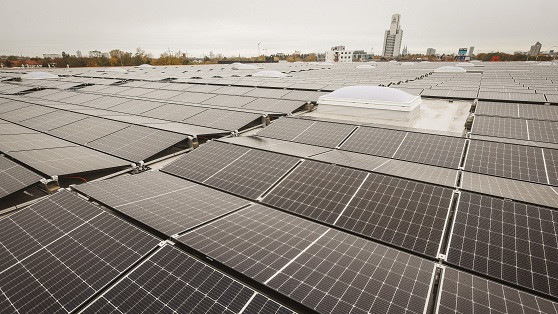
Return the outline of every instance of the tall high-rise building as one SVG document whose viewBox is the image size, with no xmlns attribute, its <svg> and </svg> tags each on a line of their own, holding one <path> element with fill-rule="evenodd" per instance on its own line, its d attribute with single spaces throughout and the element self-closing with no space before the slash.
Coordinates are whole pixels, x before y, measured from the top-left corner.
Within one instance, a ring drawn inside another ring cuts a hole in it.
<svg viewBox="0 0 558 314">
<path fill-rule="evenodd" d="M 474 55 L 474 51 L 475 47 L 473 46 L 472 45 L 469 49 L 468 54 L 468 56 L 473 57 Z"/>
<path fill-rule="evenodd" d="M 427 50 L 426 55 L 428 56 L 435 55 L 436 53 L 436 49 L 432 48 L 427 48 Z"/>
<path fill-rule="evenodd" d="M 404 46 L 404 47 L 401 54 L 404 55 L 408 55 L 408 50 L 407 46 Z"/>
<path fill-rule="evenodd" d="M 535 43 L 537 44 L 531 46 L 529 53 L 530 56 L 534 56 L 539 55 L 542 47 L 542 44 L 539 42 Z"/>
<path fill-rule="evenodd" d="M 78 58 L 82 58 L 82 54 L 80 50 L 78 50 L 76 51 L 76 55 Z"/>
<path fill-rule="evenodd" d="M 384 44 L 383 52 L 383 56 L 387 58 L 397 57 L 400 53 L 403 31 L 400 27 L 400 18 L 401 18 L 400 14 L 392 14 L 390 29 L 385 31 Z"/>
</svg>

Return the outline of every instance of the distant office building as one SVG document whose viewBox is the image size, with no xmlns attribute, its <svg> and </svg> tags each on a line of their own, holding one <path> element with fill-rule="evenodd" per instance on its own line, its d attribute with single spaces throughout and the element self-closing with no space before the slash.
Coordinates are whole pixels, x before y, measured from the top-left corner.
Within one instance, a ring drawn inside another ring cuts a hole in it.
<svg viewBox="0 0 558 314">
<path fill-rule="evenodd" d="M 76 50 L 76 55 L 78 58 L 82 58 L 82 54 L 80 50 L 78 50 L 77 52 Z"/>
<path fill-rule="evenodd" d="M 46 59 L 50 58 L 51 59 L 62 58 L 62 55 L 60 54 L 43 54 L 43 58 Z"/>
<path fill-rule="evenodd" d="M 427 54 L 427 56 L 431 56 L 436 54 L 436 49 L 432 48 L 427 48 L 426 56 Z"/>
<path fill-rule="evenodd" d="M 330 51 L 326 51 L 325 56 L 325 62 L 333 62 L 348 63 L 355 62 L 368 61 L 373 59 L 373 54 L 367 53 L 363 50 L 359 50 L 351 51 L 345 49 L 345 46 L 338 46 L 332 47 Z"/>
<path fill-rule="evenodd" d="M 474 51 L 475 47 L 473 46 L 472 45 L 469 49 L 468 54 L 468 56 L 472 57 L 474 55 Z"/>
<path fill-rule="evenodd" d="M 539 55 L 542 47 L 542 44 L 539 42 L 535 43 L 537 44 L 531 46 L 529 53 L 530 56 L 534 56 Z"/>
<path fill-rule="evenodd" d="M 108 59 L 108 58 L 112 57 L 110 55 L 110 53 L 106 52 L 107 53 L 102 53 L 101 56 Z"/>
<path fill-rule="evenodd" d="M 383 56 L 387 58 L 397 57 L 400 53 L 403 31 L 400 27 L 400 18 L 401 18 L 400 14 L 393 14 L 391 21 L 390 29 L 385 31 L 384 44 L 383 52 Z"/>
<path fill-rule="evenodd" d="M 321 53 L 317 53 L 319 54 L 316 54 L 316 61 L 319 62 L 325 62 L 326 60 L 326 55 Z"/>
</svg>

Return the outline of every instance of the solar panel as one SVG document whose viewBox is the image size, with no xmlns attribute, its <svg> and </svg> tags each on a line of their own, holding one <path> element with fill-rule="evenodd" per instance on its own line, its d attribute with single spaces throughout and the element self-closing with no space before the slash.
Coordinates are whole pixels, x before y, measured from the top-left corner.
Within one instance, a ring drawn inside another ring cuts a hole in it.
<svg viewBox="0 0 558 314">
<path fill-rule="evenodd" d="M 0 155 L 0 198 L 1 198 L 31 185 L 38 182 L 42 177 L 3 156 Z"/>
<path fill-rule="evenodd" d="M 291 113 L 304 106 L 304 103 L 300 101 L 290 100 L 275 99 L 265 98 L 259 98 L 241 107 L 244 109 L 254 110 L 271 113 Z"/>
<path fill-rule="evenodd" d="M 330 224 L 334 223 L 347 204 L 355 194 L 367 175 L 365 172 L 314 161 L 305 160 L 300 164 L 286 177 L 265 196 L 261 202 Z"/>
<path fill-rule="evenodd" d="M 191 106 L 171 104 L 164 104 L 164 105 L 148 111 L 143 113 L 142 115 L 155 118 L 172 121 L 181 121 L 193 116 L 206 110 L 208 108 Z"/>
<path fill-rule="evenodd" d="M 269 125 L 259 132 L 257 135 L 262 137 L 266 137 L 291 141 L 314 123 L 314 121 L 301 119 L 296 119 L 280 118 Z"/>
<path fill-rule="evenodd" d="M 12 111 L 21 109 L 31 105 L 32 104 L 16 101 L 9 101 L 11 102 L 7 102 L 0 105 L 0 113 L 3 114 Z"/>
<path fill-rule="evenodd" d="M 314 123 L 301 133 L 294 138 L 293 141 L 301 143 L 325 147 L 334 148 L 338 146 L 355 128 L 355 125 L 351 125 L 316 121 Z"/>
<path fill-rule="evenodd" d="M 211 186 L 248 198 L 255 199 L 259 197 L 298 163 L 299 159 L 291 156 L 257 150 L 250 150 L 226 166 L 215 173 L 203 182 Z M 226 153 L 227 149 L 222 152 Z"/>
<path fill-rule="evenodd" d="M 215 109 L 208 109 L 182 121 L 191 124 L 215 128 L 225 130 L 231 130 L 229 131 L 239 130 L 254 122 L 258 121 L 262 118 L 260 114 L 244 112 Z"/>
<path fill-rule="evenodd" d="M 504 143 L 473 140 L 470 143 L 464 167 L 465 170 L 478 173 L 544 184 L 548 183 L 543 156 L 541 148 Z"/>
<path fill-rule="evenodd" d="M 0 152 L 12 152 L 32 150 L 39 150 L 47 148 L 67 147 L 72 146 L 77 146 L 74 144 L 46 134 L 40 133 L 35 133 L 33 134 L 22 134 L 2 135 L 0 138 Z"/>
<path fill-rule="evenodd" d="M 130 126 L 129 124 L 124 123 L 102 118 L 94 117 L 89 117 L 51 130 L 48 133 L 82 145 L 112 133 Z"/>
<path fill-rule="evenodd" d="M 42 106 L 34 105 L 30 105 L 19 109 L 0 114 L 0 118 L 13 122 L 20 122 L 24 120 L 28 119 L 55 111 L 56 109 L 51 108 Z"/>
<path fill-rule="evenodd" d="M 545 142 L 552 143 L 558 143 L 558 122 L 552 121 L 525 120 L 528 125 L 529 131 L 529 139 L 533 141 Z"/>
<path fill-rule="evenodd" d="M 336 230 L 278 211 L 258 205 L 253 205 L 181 236 L 178 240 L 212 258 L 274 289 L 296 301 L 319 312 L 336 313 L 357 313 L 390 311 L 409 313 L 423 313 L 434 268 L 433 263 Z"/>
<path fill-rule="evenodd" d="M 161 90 L 156 90 L 142 95 L 141 97 L 149 98 L 154 99 L 158 99 L 165 100 L 178 95 L 182 93 L 181 91 Z"/>
<path fill-rule="evenodd" d="M 292 311 L 234 279 L 169 245 L 165 245 L 151 257 L 130 273 L 113 287 L 102 295 L 84 310 L 84 313 L 96 313 L 149 312 L 154 313 L 171 312 L 184 313 L 188 312 L 233 313 L 292 313 Z"/>
<path fill-rule="evenodd" d="M 41 201 L 0 220 L 1 243 L 8 258 L 2 253 L 2 266 L 0 273 L 0 291 L 19 312 L 35 312 L 40 311 L 53 312 L 74 310 L 126 270 L 157 245 L 159 240 L 68 192 L 61 191 Z"/>
<path fill-rule="evenodd" d="M 137 161 L 144 160 L 186 139 L 185 135 L 139 126 L 133 125 L 129 127 L 120 130 L 88 143 L 87 146 L 106 152 L 131 161 Z"/>
<path fill-rule="evenodd" d="M 447 267 L 444 272 L 441 286 L 440 299 L 437 311 L 439 313 L 538 313 L 558 313 L 558 303 L 533 295 L 524 292 L 462 271 Z"/>
<path fill-rule="evenodd" d="M 438 166 L 455 169 L 459 166 L 466 139 L 456 137 L 442 136 L 429 134 L 409 132 L 394 155 L 393 158 Z"/>
<path fill-rule="evenodd" d="M 558 108 L 554 106 L 550 106 L 530 104 L 518 104 L 518 108 L 519 116 L 528 119 L 546 120 L 553 121 L 558 121 Z"/>
<path fill-rule="evenodd" d="M 180 177 L 199 182 L 203 182 L 218 171 L 238 158 L 249 151 L 248 148 L 212 141 L 205 144 L 199 148 L 170 163 L 160 170 Z M 211 159 L 211 163 L 205 162 Z"/>
<path fill-rule="evenodd" d="M 407 135 L 406 132 L 394 130 L 377 128 L 364 127 L 360 127 L 341 145 L 340 149 L 366 154 L 392 158 L 395 153 Z"/>
<path fill-rule="evenodd" d="M 558 190 L 550 186 L 504 178 L 496 177 L 475 173 L 463 172 L 461 179 L 461 188 L 468 191 L 476 192 L 525 202 L 540 205 L 551 207 L 558 208 Z"/>
<path fill-rule="evenodd" d="M 522 139 L 529 139 L 529 130 L 526 122 L 522 119 L 504 118 L 497 117 L 477 116 L 474 120 L 472 131 L 473 134 L 487 135 L 489 136 L 509 138 Z"/>
<path fill-rule="evenodd" d="M 74 187 L 79 191 L 98 201 L 119 211 L 169 236 L 182 232 L 249 204 L 248 201 L 181 179 L 156 171 L 149 171 L 141 174 L 116 178 L 109 180 L 84 184 Z"/>
<path fill-rule="evenodd" d="M 103 109 L 107 109 L 114 106 L 130 101 L 131 100 L 127 98 L 117 97 L 108 96 L 104 96 L 99 98 L 82 103 L 81 105 L 96 108 Z"/>
<path fill-rule="evenodd" d="M 78 121 L 89 117 L 86 115 L 64 110 L 58 110 L 40 116 L 25 120 L 20 122 L 20 124 L 28 127 L 42 132 L 46 132 L 59 127 Z"/>
<path fill-rule="evenodd" d="M 134 99 L 108 108 L 108 110 L 126 113 L 135 114 L 140 114 L 147 111 L 160 107 L 165 104 L 161 102 L 156 102 L 144 100 Z"/>
<path fill-rule="evenodd" d="M 251 90 L 244 94 L 246 96 L 256 97 L 259 98 L 263 97 L 264 98 L 280 98 L 291 91 L 283 89 L 258 88 L 256 88 Z"/>
<path fill-rule="evenodd" d="M 456 214 L 447 256 L 448 263 L 536 291 L 556 297 L 558 293 L 558 276 L 555 271 L 558 267 L 558 215 L 555 211 L 545 208 L 468 192 L 462 192 Z"/>
<path fill-rule="evenodd" d="M 214 94 L 200 93 L 188 91 L 185 92 L 180 94 L 169 98 L 169 100 L 182 102 L 189 103 L 199 104 L 217 95 Z"/>
<path fill-rule="evenodd" d="M 545 164 L 548 177 L 548 180 L 549 184 L 553 185 L 558 186 L 558 150 L 554 149 L 543 149 L 543 153 L 545 158 Z"/>
<path fill-rule="evenodd" d="M 219 139 L 219 141 L 250 147 L 257 148 L 269 151 L 301 157 L 307 157 L 323 153 L 331 150 L 331 149 L 315 146 L 285 141 L 269 138 L 254 136 L 243 136 L 239 137 L 232 137 Z"/>
<path fill-rule="evenodd" d="M 7 122 L 0 122 L 0 135 L 9 135 L 24 134 L 28 134 L 39 133 L 31 129 L 15 124 Z"/>
<path fill-rule="evenodd" d="M 121 167 L 129 165 L 129 162 L 85 147 L 76 146 L 71 147 L 55 148 L 36 150 L 11 152 L 10 156 L 35 169 L 45 174 L 52 175 L 60 175 L 78 173 L 110 168 Z"/>
<path fill-rule="evenodd" d="M 255 98 L 251 97 L 238 96 L 226 95 L 218 95 L 203 102 L 203 104 L 226 107 L 239 108 L 255 100 Z"/>
<path fill-rule="evenodd" d="M 66 103 L 75 104 L 80 104 L 97 99 L 103 97 L 102 95 L 90 94 L 83 93 L 79 93 L 74 96 L 68 97 L 63 99 L 62 101 Z"/>
</svg>

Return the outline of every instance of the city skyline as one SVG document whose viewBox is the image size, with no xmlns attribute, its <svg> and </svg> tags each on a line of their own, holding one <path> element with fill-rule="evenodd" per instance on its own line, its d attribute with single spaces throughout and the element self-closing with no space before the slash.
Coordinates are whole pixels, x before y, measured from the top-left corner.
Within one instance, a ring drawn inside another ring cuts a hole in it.
<svg viewBox="0 0 558 314">
<path fill-rule="evenodd" d="M 379 5 L 365 1 L 353 1 L 350 6 L 336 6 L 334 2 L 325 1 L 304 3 L 285 1 L 271 9 L 246 1 L 227 3 L 199 3 L 194 6 L 179 2 L 155 7 L 146 1 L 117 3 L 101 1 L 93 7 L 62 0 L 58 5 L 23 12 L 28 20 L 42 20 L 41 27 L 27 23 L 21 23 L 21 16 L 3 10 L 0 15 L 3 26 L 0 31 L 3 40 L 0 55 L 41 56 L 46 53 L 54 53 L 99 50 L 104 52 L 113 49 L 132 51 L 139 47 L 156 56 L 168 50 L 186 52 L 190 55 L 199 56 L 213 51 L 225 55 L 256 56 L 258 51 L 257 43 L 261 42 L 262 53 L 323 52 L 336 45 L 344 45 L 349 49 L 364 49 L 378 55 L 382 54 L 383 37 L 389 17 L 396 11 L 404 18 L 405 37 L 402 44 L 409 47 L 409 53 L 425 53 L 427 48 L 434 47 L 438 53 L 456 53 L 458 48 L 475 46 L 477 53 L 495 51 L 507 52 L 526 51 L 537 41 L 542 43 L 542 52 L 558 43 L 549 30 L 553 29 L 552 12 L 558 11 L 558 2 L 547 0 L 531 1 L 528 6 L 519 8 L 499 0 L 488 3 L 474 0 L 467 8 L 457 9 L 443 1 L 432 1 L 427 5 L 405 0 Z M 32 7 L 35 1 L 24 0 L 21 7 Z"/>
</svg>

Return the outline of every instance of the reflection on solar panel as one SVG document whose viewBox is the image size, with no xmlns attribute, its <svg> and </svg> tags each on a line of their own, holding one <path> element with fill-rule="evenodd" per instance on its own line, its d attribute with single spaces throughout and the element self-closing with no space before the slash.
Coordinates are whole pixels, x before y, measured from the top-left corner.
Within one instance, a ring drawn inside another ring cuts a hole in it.
<svg viewBox="0 0 558 314">
<path fill-rule="evenodd" d="M 271 191 L 261 202 L 330 224 L 334 223 L 347 204 L 357 191 L 367 176 L 365 172 L 323 163 L 305 160 L 299 165 L 284 179 L 275 187 Z"/>
<path fill-rule="evenodd" d="M 538 183 L 548 183 L 543 156 L 541 148 L 503 143 L 500 143 L 474 140 L 470 143 L 467 156 L 465 163 L 465 170 L 479 173 L 521 180 Z"/>
<path fill-rule="evenodd" d="M 275 121 L 257 134 L 258 136 L 267 137 L 291 141 L 297 136 L 303 132 L 315 122 L 313 121 L 301 119 L 292 119 L 282 118 Z"/>
<path fill-rule="evenodd" d="M 462 189 L 469 191 L 492 195 L 505 198 L 551 207 L 558 208 L 558 193 L 554 188 L 547 185 L 538 184 L 510 179 L 497 177 L 474 173 L 464 172 L 461 179 L 462 184 Z"/>
<path fill-rule="evenodd" d="M 316 121 L 314 123 L 301 133 L 294 138 L 293 141 L 301 143 L 333 148 L 338 146 L 344 138 L 345 139 L 355 128 L 355 126 L 351 125 L 333 123 Z"/>
<path fill-rule="evenodd" d="M 240 208 L 249 204 L 249 202 L 236 197 L 159 172 L 151 171 L 136 175 L 121 177 L 109 180 L 81 185 L 74 187 L 79 191 L 106 205 L 111 207 L 169 236 L 179 233 Z"/>
<path fill-rule="evenodd" d="M 143 113 L 143 115 L 150 117 L 166 120 L 173 121 L 180 121 L 184 120 L 206 110 L 208 108 L 191 106 L 171 104 L 166 104 L 149 111 Z"/>
<path fill-rule="evenodd" d="M 71 147 L 55 148 L 36 150 L 11 152 L 10 156 L 31 167 L 43 173 L 50 175 L 59 175 L 79 173 L 96 170 L 127 166 L 129 162 L 85 147 L 77 146 Z"/>
<path fill-rule="evenodd" d="M 0 198 L 15 192 L 35 183 L 42 179 L 42 177 L 3 156 L 0 155 Z"/>
<path fill-rule="evenodd" d="M 444 272 L 440 298 L 438 309 L 438 313 L 549 313 L 558 313 L 558 303 L 547 300 L 492 281 L 457 270 L 447 267 Z"/>
<path fill-rule="evenodd" d="M 420 313 L 424 311 L 434 267 L 433 263 L 363 239 L 324 227 L 318 224 L 258 205 L 254 205 L 195 230 L 177 239 L 212 258 L 284 294 L 308 307 L 320 312 L 337 313 L 395 312 L 410 313 Z"/>
<path fill-rule="evenodd" d="M 159 240 L 108 213 L 65 191 L 61 191 L 46 199 L 28 207 L 0 221 L 0 239 L 2 246 L 0 281 L 0 291 L 19 312 L 68 312 L 74 310 L 155 247 Z"/>
<path fill-rule="evenodd" d="M 150 157 L 161 151 L 174 145 L 186 139 L 185 135 L 139 126 L 133 125 L 129 127 L 112 133 L 88 143 L 87 146 L 106 152 L 131 161 L 139 161 Z"/>
<path fill-rule="evenodd" d="M 290 310 L 209 266 L 204 264 L 175 248 L 166 244 L 162 249 L 157 252 L 88 307 L 83 313 L 99 313 L 143 312 L 158 313 L 167 311 L 181 313 L 191 312 L 220 313 L 278 313 L 293 313 Z"/>
<path fill-rule="evenodd" d="M 536 291 L 556 297 L 558 293 L 558 275 L 555 270 L 558 269 L 558 245 L 558 214 L 552 210 L 535 206 L 462 191 L 456 215 L 447 258 L 449 263 L 483 274 Z"/>
<path fill-rule="evenodd" d="M 232 137 L 219 139 L 219 141 L 250 147 L 258 148 L 269 151 L 301 157 L 308 157 L 330 151 L 331 149 L 315 146 L 291 142 L 269 138 L 250 136 L 243 136 L 241 137 Z"/>
<path fill-rule="evenodd" d="M 261 115 L 253 113 L 215 109 L 209 109 L 184 120 L 182 120 L 186 123 L 203 126 L 232 131 L 241 129 L 253 122 L 261 120 Z"/>
</svg>

